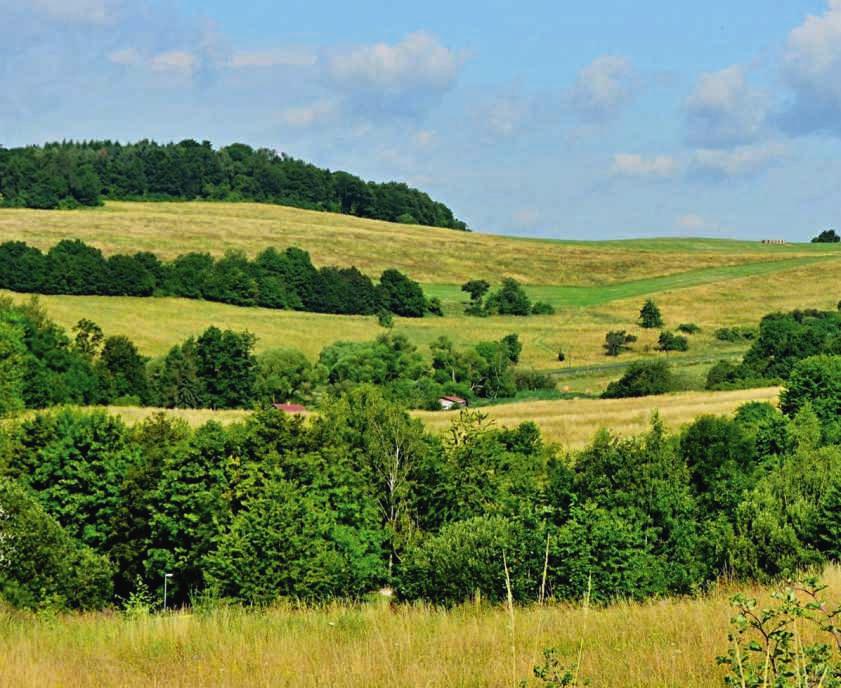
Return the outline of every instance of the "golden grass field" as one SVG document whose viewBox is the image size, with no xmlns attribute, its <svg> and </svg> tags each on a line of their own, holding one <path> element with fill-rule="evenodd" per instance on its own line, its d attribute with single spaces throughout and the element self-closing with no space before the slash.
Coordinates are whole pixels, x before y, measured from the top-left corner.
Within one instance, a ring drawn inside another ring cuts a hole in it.
<svg viewBox="0 0 841 688">
<path fill-rule="evenodd" d="M 757 242 L 651 240 L 590 243 L 513 238 L 397 224 L 279 206 L 244 203 L 146 203 L 108 202 L 103 208 L 69 211 L 0 210 L 0 238 L 22 240 L 46 250 L 63 238 L 79 238 L 111 253 L 147 250 L 168 258 L 190 251 L 205 251 L 218 255 L 229 249 L 241 249 L 252 255 L 267 247 L 297 246 L 310 252 L 316 265 L 353 265 L 375 276 L 386 268 L 398 268 L 423 283 L 459 284 L 474 277 L 497 281 L 508 275 L 529 284 L 556 285 L 599 285 L 706 268 L 824 254 L 841 256 L 837 248 L 815 245 L 764 246 Z"/>
<path fill-rule="evenodd" d="M 484 407 L 479 410 L 488 415 L 497 427 L 513 427 L 525 421 L 533 421 L 541 428 L 545 441 L 558 444 L 567 449 L 578 449 L 589 444 L 599 429 L 605 428 L 620 436 L 628 436 L 643 432 L 648 428 L 653 414 L 657 411 L 668 429 L 677 430 L 702 414 L 730 415 L 740 406 L 753 400 L 777 404 L 780 388 L 768 388 L 718 392 L 688 392 L 631 399 L 582 399 L 517 402 Z M 140 407 L 107 407 L 108 411 L 120 417 L 128 424 L 134 424 L 160 412 L 184 420 L 194 427 L 212 420 L 225 424 L 245 419 L 249 410 L 163 409 Z M 430 432 L 445 433 L 458 414 L 454 412 L 442 412 L 414 411 L 413 415 L 421 420 Z"/>
<path fill-rule="evenodd" d="M 578 449 L 591 442 L 596 431 L 605 428 L 622 437 L 642 433 L 648 428 L 653 414 L 657 411 L 668 429 L 676 430 L 702 415 L 730 415 L 740 406 L 753 400 L 777 404 L 780 389 L 769 388 L 721 392 L 690 392 L 630 399 L 584 399 L 541 401 L 505 404 L 481 408 L 499 427 L 512 427 L 526 421 L 533 421 L 539 426 L 546 441 L 556 443 L 570 449 Z M 452 420 L 452 414 L 440 412 L 415 412 L 430 430 L 445 432 Z"/>
<path fill-rule="evenodd" d="M 250 331 L 258 337 L 257 351 L 278 347 L 298 348 L 314 361 L 324 347 L 338 340 L 361 341 L 371 339 L 384 331 L 374 317 L 341 316 L 249 308 L 171 298 L 43 296 L 39 299 L 53 319 L 68 329 L 84 317 L 96 320 L 108 335 L 127 334 L 146 356 L 162 356 L 171 346 L 212 326 Z M 462 315 L 459 303 L 445 303 L 446 318 L 428 317 L 421 319 L 395 319 L 394 331 L 404 333 L 428 355 L 428 344 L 443 334 L 463 348 L 482 340 L 498 339 L 511 332 L 518 332 L 524 345 L 522 364 L 546 371 L 616 363 L 603 355 L 602 344 L 607 330 L 626 329 L 640 335 L 631 353 L 620 356 L 619 363 L 654 355 L 658 330 L 642 330 L 635 324 L 643 297 L 632 297 L 588 307 L 559 307 L 553 316 L 476 318 Z M 831 309 L 841 297 L 841 260 L 829 260 L 816 265 L 803 266 L 757 277 L 744 277 L 679 289 L 667 290 L 654 295 L 669 326 L 692 321 L 702 327 L 702 333 L 690 337 L 690 352 L 668 354 L 677 365 L 703 358 L 709 363 L 721 356 L 731 355 L 745 348 L 716 341 L 713 333 L 719 326 L 754 325 L 769 311 L 808 307 Z M 568 382 L 572 391 L 599 392 L 606 380 L 618 377 L 616 370 Z M 559 348 L 568 355 L 564 365 L 556 362 Z M 20 294 L 7 294 L 20 302 L 30 297 Z"/>
<path fill-rule="evenodd" d="M 724 325 L 753 325 L 768 311 L 800 307 L 833 308 L 841 296 L 841 247 L 806 244 L 767 246 L 757 242 L 687 239 L 581 242 L 521 239 L 401 225 L 270 205 L 217 203 L 109 203 L 99 209 L 71 211 L 0 210 L 0 239 L 22 239 L 46 249 L 62 238 L 82 238 L 109 252 L 149 250 L 168 257 L 194 249 L 218 253 L 234 247 L 252 254 L 269 245 L 298 245 L 311 251 L 317 264 L 355 264 L 373 274 L 386 266 L 404 269 L 444 300 L 445 318 L 396 319 L 395 331 L 404 333 L 426 353 L 431 341 L 444 334 L 463 348 L 516 331 L 524 342 L 523 365 L 546 371 L 561 371 L 556 352 L 562 348 L 568 357 L 565 366 L 584 367 L 581 375 L 566 374 L 560 384 L 576 392 L 597 393 L 620 373 L 603 354 L 601 346 L 608 329 L 626 329 L 640 335 L 640 341 L 619 362 L 655 355 L 657 331 L 641 331 L 635 322 L 643 298 L 654 295 L 670 327 L 692 321 L 704 329 L 692 339 L 688 354 L 670 354 L 670 359 L 698 380 L 717 357 L 738 355 L 745 347 L 716 341 L 713 330 Z M 116 297 L 41 296 L 51 317 L 68 329 L 82 318 L 93 318 L 107 333 L 128 335 L 146 356 L 161 356 L 172 346 L 212 325 L 253 332 L 258 338 L 257 351 L 278 347 L 299 348 L 314 361 L 321 349 L 338 340 L 366 341 L 383 331 L 372 317 L 327 315 L 248 308 L 170 298 L 141 299 Z M 471 278 L 499 279 L 503 275 L 514 275 L 532 286 L 533 298 L 554 302 L 557 312 L 552 316 L 475 318 L 464 316 L 457 284 Z"/>
<path fill-rule="evenodd" d="M 724 585 L 702 598 L 658 600 L 593 608 L 563 604 L 515 609 L 513 635 L 507 610 L 468 605 L 449 611 L 427 606 L 337 605 L 314 609 L 279 607 L 263 612 L 223 609 L 203 614 L 184 612 L 130 619 L 114 612 L 37 618 L 0 614 L 0 685 L 4 688 L 97 688 L 102 686 L 180 688 L 276 688 L 282 686 L 348 688 L 504 688 L 516 688 L 520 680 L 528 679 L 544 648 L 557 647 L 564 662 L 574 666 L 581 651 L 580 677 L 596 688 L 706 688 L 723 685 L 723 673 L 714 660 L 728 650 L 727 632 L 732 611 L 728 599 L 737 589 Z M 836 601 L 841 590 L 841 570 L 830 567 L 823 577 Z M 738 588 L 768 605 L 771 590 Z"/>
</svg>

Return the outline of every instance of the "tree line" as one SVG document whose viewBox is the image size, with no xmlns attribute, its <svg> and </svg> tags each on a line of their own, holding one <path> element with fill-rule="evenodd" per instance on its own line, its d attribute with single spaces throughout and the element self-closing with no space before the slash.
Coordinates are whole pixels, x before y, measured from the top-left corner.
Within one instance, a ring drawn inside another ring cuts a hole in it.
<svg viewBox="0 0 841 688">
<path fill-rule="evenodd" d="M 326 170 L 269 149 L 255 149 L 239 142 L 216 150 L 208 141 L 199 142 L 187 139 L 178 143 L 162 144 L 147 140 L 126 144 L 110 141 L 63 142 L 9 149 L 0 148 L 0 206 L 46 209 L 99 205 L 103 200 L 201 200 L 262 202 L 334 212 L 394 222 L 467 230 L 467 226 L 445 205 L 430 198 L 426 193 L 397 182 L 379 183 L 365 181 L 347 172 Z"/>
<path fill-rule="evenodd" d="M 324 348 L 314 363 L 296 349 L 278 348 L 255 354 L 256 339 L 251 333 L 211 328 L 172 347 L 165 356 L 149 360 L 126 335 L 107 336 L 95 322 L 83 318 L 69 334 L 49 319 L 36 300 L 17 306 L 7 299 L 0 301 L 0 416 L 25 408 L 34 409 L 66 404 L 155 406 L 169 408 L 252 408 L 256 405 L 294 401 L 310 404 L 366 384 L 375 385 L 385 397 L 408 407 L 436 409 L 442 395 L 459 395 L 471 401 L 512 397 L 521 391 L 554 390 L 552 377 L 519 367 L 522 344 L 515 333 L 459 351 L 445 336 L 432 343 L 427 358 L 402 334 L 386 332 L 370 342 L 337 342 Z"/>
<path fill-rule="evenodd" d="M 587 448 L 571 454 L 544 443 L 534 423 L 498 429 L 479 411 L 462 411 L 444 436 L 432 435 L 374 387 L 362 385 L 325 402 L 319 415 L 307 421 L 265 408 L 227 427 L 211 421 L 193 431 L 182 421 L 159 415 L 131 427 L 101 411 L 47 411 L 0 424 L 0 596 L 13 605 L 29 608 L 96 608 L 138 601 L 158 602 L 166 573 L 171 604 L 223 599 L 263 605 L 280 600 L 359 599 L 388 584 L 400 599 L 457 604 L 479 595 L 490 602 L 539 599 L 608 601 L 700 592 L 724 575 L 736 580 L 769 581 L 841 559 L 841 438 L 814 409 L 829 402 L 824 392 L 787 390 L 781 411 L 766 403 L 747 403 L 731 417 L 702 416 L 676 435 L 669 435 L 655 417 L 648 433 L 622 440 L 602 430 Z"/>
<path fill-rule="evenodd" d="M 306 251 L 292 247 L 280 252 L 273 248 L 265 249 L 252 261 L 242 251 L 229 251 L 219 260 L 206 253 L 188 253 L 166 263 L 150 252 L 105 257 L 100 250 L 79 240 L 62 240 L 45 253 L 23 242 L 11 241 L 0 244 L 0 288 L 24 293 L 126 296 L 172 296 L 213 301 L 237 305 L 327 313 L 368 315 L 383 311 L 406 317 L 421 317 L 428 312 L 442 315 L 441 304 L 437 299 L 426 300 L 421 285 L 395 269 L 384 270 L 377 285 L 357 268 L 315 267 Z"/>
</svg>

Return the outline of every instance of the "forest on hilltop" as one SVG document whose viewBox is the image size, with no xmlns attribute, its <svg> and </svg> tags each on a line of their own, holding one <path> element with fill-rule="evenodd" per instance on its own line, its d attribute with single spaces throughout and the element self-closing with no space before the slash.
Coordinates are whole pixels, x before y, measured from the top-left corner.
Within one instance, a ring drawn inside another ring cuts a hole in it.
<svg viewBox="0 0 841 688">
<path fill-rule="evenodd" d="M 147 140 L 126 144 L 107 141 L 66 142 L 7 149 L 0 147 L 0 206 L 49 209 L 99 205 L 104 200 L 198 200 L 245 201 L 286 205 L 307 209 L 327 211 L 386 221 L 467 230 L 467 225 L 456 217 L 450 208 L 421 191 L 399 182 L 368 182 L 348 172 L 327 170 L 270 149 L 256 149 L 238 142 L 215 150 L 209 141 L 199 142 L 192 140 L 163 144 Z"/>
</svg>

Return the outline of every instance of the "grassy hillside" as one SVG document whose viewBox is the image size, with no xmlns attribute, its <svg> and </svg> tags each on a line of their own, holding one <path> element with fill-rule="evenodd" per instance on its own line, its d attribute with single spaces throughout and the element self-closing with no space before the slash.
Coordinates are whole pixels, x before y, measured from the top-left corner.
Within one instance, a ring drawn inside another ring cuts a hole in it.
<svg viewBox="0 0 841 688">
<path fill-rule="evenodd" d="M 329 686 L 339 688 L 434 687 L 469 686 L 479 688 L 511 686 L 531 677 L 531 668 L 542 659 L 542 649 L 555 646 L 564 664 L 574 665 L 581 653 L 581 676 L 597 688 L 616 686 L 706 688 L 723 685 L 723 673 L 715 658 L 726 653 L 731 608 L 727 600 L 734 589 L 720 588 L 705 598 L 652 601 L 644 604 L 618 604 L 601 610 L 565 605 L 515 609 L 513 632 L 505 609 L 467 606 L 448 611 L 424 606 L 390 608 L 379 603 L 354 607 L 333 605 L 315 609 L 274 608 L 258 614 L 223 608 L 209 613 L 179 613 L 134 619 L 114 614 L 91 614 L 33 619 L 0 614 L 0 686 L 35 688 L 122 686 L 218 687 Z M 832 567 L 824 576 L 836 598 L 841 582 L 841 571 Z M 748 589 L 748 593 L 768 605 L 770 590 Z"/>
<path fill-rule="evenodd" d="M 630 360 L 654 355 L 658 331 L 640 331 L 636 322 L 642 299 L 651 296 L 658 301 L 670 329 L 685 321 L 700 325 L 703 332 L 690 338 L 690 352 L 668 355 L 697 385 L 710 365 L 719 358 L 738 356 L 745 347 L 716 341 L 712 333 L 721 326 L 754 325 L 766 312 L 798 308 L 834 308 L 841 295 L 841 246 L 807 244 L 770 246 L 759 243 L 701 239 L 652 239 L 605 242 L 529 240 L 407 226 L 275 206 L 214 203 L 109 203 L 102 209 L 74 211 L 0 210 L 0 235 L 4 239 L 22 239 L 46 249 L 62 238 L 81 238 L 111 253 L 150 250 L 169 257 L 194 249 L 218 254 L 231 247 L 253 254 L 267 246 L 298 245 L 312 252 L 316 264 L 356 265 L 373 274 L 386 267 L 398 267 L 424 282 L 426 292 L 443 300 L 445 318 L 396 319 L 395 331 L 404 333 L 425 352 L 431 341 L 444 334 L 463 347 L 518 332 L 524 344 L 523 365 L 558 374 L 561 387 L 576 392 L 598 393 Z M 258 338 L 258 351 L 281 346 L 299 348 L 313 360 L 323 347 L 337 340 L 366 340 L 383 331 L 371 317 L 325 315 L 246 308 L 169 298 L 154 299 L 56 296 L 41 298 L 51 316 L 68 329 L 85 316 L 98 322 L 108 334 L 128 334 L 147 356 L 163 355 L 172 345 L 213 325 L 254 332 Z M 473 318 L 463 315 L 463 297 L 458 285 L 470 278 L 497 279 L 509 274 L 526 281 L 531 298 L 552 303 L 558 311 L 554 316 Z M 641 336 L 633 351 L 616 360 L 604 357 L 601 346 L 607 330 L 624 328 Z M 559 348 L 568 356 L 563 366 L 556 361 Z"/>
<path fill-rule="evenodd" d="M 449 292 L 444 318 L 396 319 L 395 331 L 405 333 L 426 352 L 428 344 L 440 335 L 450 336 L 459 346 L 468 346 L 482 340 L 497 339 L 510 332 L 518 332 L 524 343 L 523 363 L 539 369 L 565 373 L 569 367 L 593 366 L 583 378 L 602 380 L 617 376 L 619 366 L 635 358 L 656 355 L 653 350 L 659 332 L 640 330 L 636 322 L 643 295 L 612 300 L 582 307 L 560 305 L 554 316 L 477 318 L 465 316 L 455 293 Z M 53 318 L 68 329 L 85 316 L 95 319 L 108 333 L 130 336 L 147 356 L 162 355 L 174 344 L 212 324 L 252 332 L 258 336 L 258 350 L 281 346 L 298 348 L 314 359 L 323 347 L 339 339 L 368 340 L 383 331 L 372 317 L 340 316 L 237 307 L 222 304 L 166 298 L 148 298 L 49 296 L 40 298 Z M 817 265 L 802 265 L 762 275 L 737 277 L 683 288 L 669 288 L 652 294 L 660 305 L 669 328 L 686 321 L 700 324 L 703 332 L 692 337 L 688 354 L 669 354 L 670 360 L 679 363 L 710 363 L 722 356 L 738 354 L 741 347 L 716 341 L 713 333 L 719 326 L 754 325 L 767 312 L 804 307 L 833 308 L 841 296 L 836 285 L 841 284 L 841 260 L 826 260 Z M 619 360 L 604 357 L 601 347 L 606 332 L 611 329 L 628 329 L 641 335 L 633 353 L 623 355 Z M 589 386 L 571 377 L 567 383 L 574 390 L 585 391 Z M 562 347 L 569 357 L 563 365 L 557 362 L 557 350 Z M 544 297 L 550 288 L 529 288 L 535 297 Z M 27 299 L 25 295 L 11 294 L 17 300 Z"/>
<path fill-rule="evenodd" d="M 168 258 L 189 251 L 206 251 L 218 255 L 233 247 L 254 254 L 268 246 L 298 246 L 311 252 L 315 264 L 355 265 L 371 275 L 393 266 L 426 283 L 459 284 L 472 277 L 496 281 L 506 275 L 534 285 L 598 286 L 704 269 L 827 254 L 841 257 L 841 248 L 823 245 L 764 246 L 758 243 L 699 240 L 647 240 L 592 243 L 509 238 L 387 223 L 339 215 L 257 204 L 199 203 L 138 203 L 110 202 L 102 209 L 71 211 L 0 210 L 0 235 L 5 239 L 21 239 L 44 249 L 67 237 L 83 239 L 108 253 L 150 250 Z"/>
</svg>

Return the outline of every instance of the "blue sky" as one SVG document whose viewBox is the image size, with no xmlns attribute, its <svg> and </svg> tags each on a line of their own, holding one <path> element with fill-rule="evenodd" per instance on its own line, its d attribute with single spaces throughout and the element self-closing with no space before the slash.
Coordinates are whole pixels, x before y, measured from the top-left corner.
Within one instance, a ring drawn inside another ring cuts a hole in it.
<svg viewBox="0 0 841 688">
<path fill-rule="evenodd" d="M 421 3 L 189 0 L 0 0 L 0 145 L 19 145 L 63 138 L 208 139 L 218 146 L 237 141 L 273 148 L 334 169 L 345 169 L 370 179 L 404 179 L 446 202 L 477 231 L 584 239 L 677 235 L 804 239 L 839 223 L 841 178 L 841 0 L 679 3 L 656 0 L 606 0 L 584 3 L 431 0 Z"/>
</svg>

